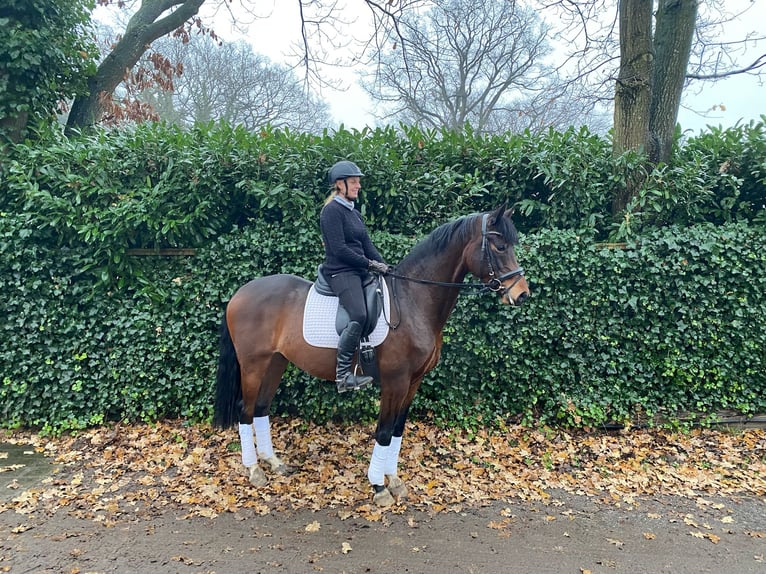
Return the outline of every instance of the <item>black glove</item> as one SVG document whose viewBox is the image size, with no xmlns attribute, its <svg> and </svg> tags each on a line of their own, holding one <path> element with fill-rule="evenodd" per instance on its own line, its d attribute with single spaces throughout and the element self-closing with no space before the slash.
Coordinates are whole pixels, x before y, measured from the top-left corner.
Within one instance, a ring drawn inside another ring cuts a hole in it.
<svg viewBox="0 0 766 574">
<path fill-rule="evenodd" d="M 390 267 L 385 263 L 379 261 L 373 260 L 369 260 L 368 268 L 370 271 L 382 274 L 386 274 L 390 272 Z"/>
</svg>

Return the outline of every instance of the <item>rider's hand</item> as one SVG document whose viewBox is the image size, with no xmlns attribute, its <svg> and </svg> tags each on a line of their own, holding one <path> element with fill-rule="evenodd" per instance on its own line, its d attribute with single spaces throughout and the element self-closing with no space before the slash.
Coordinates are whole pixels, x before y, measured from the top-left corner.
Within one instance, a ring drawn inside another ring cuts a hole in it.
<svg viewBox="0 0 766 574">
<path fill-rule="evenodd" d="M 371 271 L 382 274 L 386 274 L 389 273 L 391 269 L 390 266 L 385 263 L 378 261 L 374 260 L 370 260 L 367 268 Z"/>
</svg>

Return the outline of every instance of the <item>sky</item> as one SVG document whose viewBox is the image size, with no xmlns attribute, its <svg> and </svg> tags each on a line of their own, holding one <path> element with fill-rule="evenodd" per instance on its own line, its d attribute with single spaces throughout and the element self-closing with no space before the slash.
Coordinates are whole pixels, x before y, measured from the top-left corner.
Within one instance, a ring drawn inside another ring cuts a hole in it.
<svg viewBox="0 0 766 574">
<path fill-rule="evenodd" d="M 697 133 L 708 125 L 730 127 L 740 121 L 758 120 L 761 113 L 766 115 L 766 86 L 760 85 L 756 77 L 739 75 L 714 84 L 707 83 L 701 91 L 693 86 L 686 91 L 678 119 L 686 133 Z M 256 20 L 248 25 L 244 38 L 250 42 L 255 51 L 266 55 L 276 62 L 288 63 L 292 43 L 299 39 L 297 3 L 283 0 L 266 0 L 259 4 L 265 18 Z M 374 116 L 369 112 L 374 106 L 363 90 L 358 86 L 353 71 L 327 69 L 326 77 L 334 78 L 334 84 L 347 86 L 343 91 L 324 88 L 321 95 L 330 104 L 331 112 L 337 123 L 359 129 L 367 125 L 375 125 Z M 738 37 L 746 31 L 761 28 L 766 19 L 766 0 L 752 0 L 754 4 L 745 21 L 733 22 L 727 25 L 727 35 Z M 347 5 L 343 12 L 353 18 L 354 6 L 363 6 L 359 0 L 347 0 Z M 750 4 L 751 0 L 726 0 L 727 9 L 734 10 L 740 5 Z M 765 44 L 760 51 L 752 50 L 742 61 L 751 61 L 766 48 Z M 362 28 L 361 20 L 351 28 L 357 35 Z M 236 37 L 240 32 L 231 30 Z"/>
</svg>

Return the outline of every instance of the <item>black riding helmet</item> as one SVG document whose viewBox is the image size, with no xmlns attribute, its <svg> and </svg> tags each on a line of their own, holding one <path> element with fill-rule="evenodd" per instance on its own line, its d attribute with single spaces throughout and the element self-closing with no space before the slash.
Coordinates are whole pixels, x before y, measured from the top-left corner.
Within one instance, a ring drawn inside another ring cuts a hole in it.
<svg viewBox="0 0 766 574">
<path fill-rule="evenodd" d="M 341 179 L 344 180 L 349 177 L 360 177 L 364 175 L 356 164 L 350 161 L 344 160 L 336 163 L 331 167 L 328 173 L 329 184 L 332 185 L 337 181 Z"/>
</svg>

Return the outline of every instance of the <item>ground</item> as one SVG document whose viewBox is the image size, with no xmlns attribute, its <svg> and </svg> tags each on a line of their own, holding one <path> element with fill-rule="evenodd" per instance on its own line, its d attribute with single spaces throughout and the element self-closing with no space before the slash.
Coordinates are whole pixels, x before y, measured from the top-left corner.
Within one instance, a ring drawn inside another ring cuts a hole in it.
<svg viewBox="0 0 766 574">
<path fill-rule="evenodd" d="M 311 573 L 455 572 L 614 573 L 766 573 L 766 434 L 763 430 L 667 432 L 653 431 L 569 434 L 548 429 L 509 428 L 497 433 L 448 432 L 416 422 L 404 444 L 400 474 L 410 486 L 409 498 L 386 510 L 373 507 L 365 478 L 370 428 L 317 426 L 296 420 L 275 421 L 275 446 L 286 461 L 298 466 L 290 477 L 272 476 L 269 486 L 254 490 L 240 471 L 235 434 L 171 422 L 149 426 L 114 426 L 54 440 L 23 432 L 8 436 L 0 481 L 0 572 L 69 573 Z"/>
</svg>

